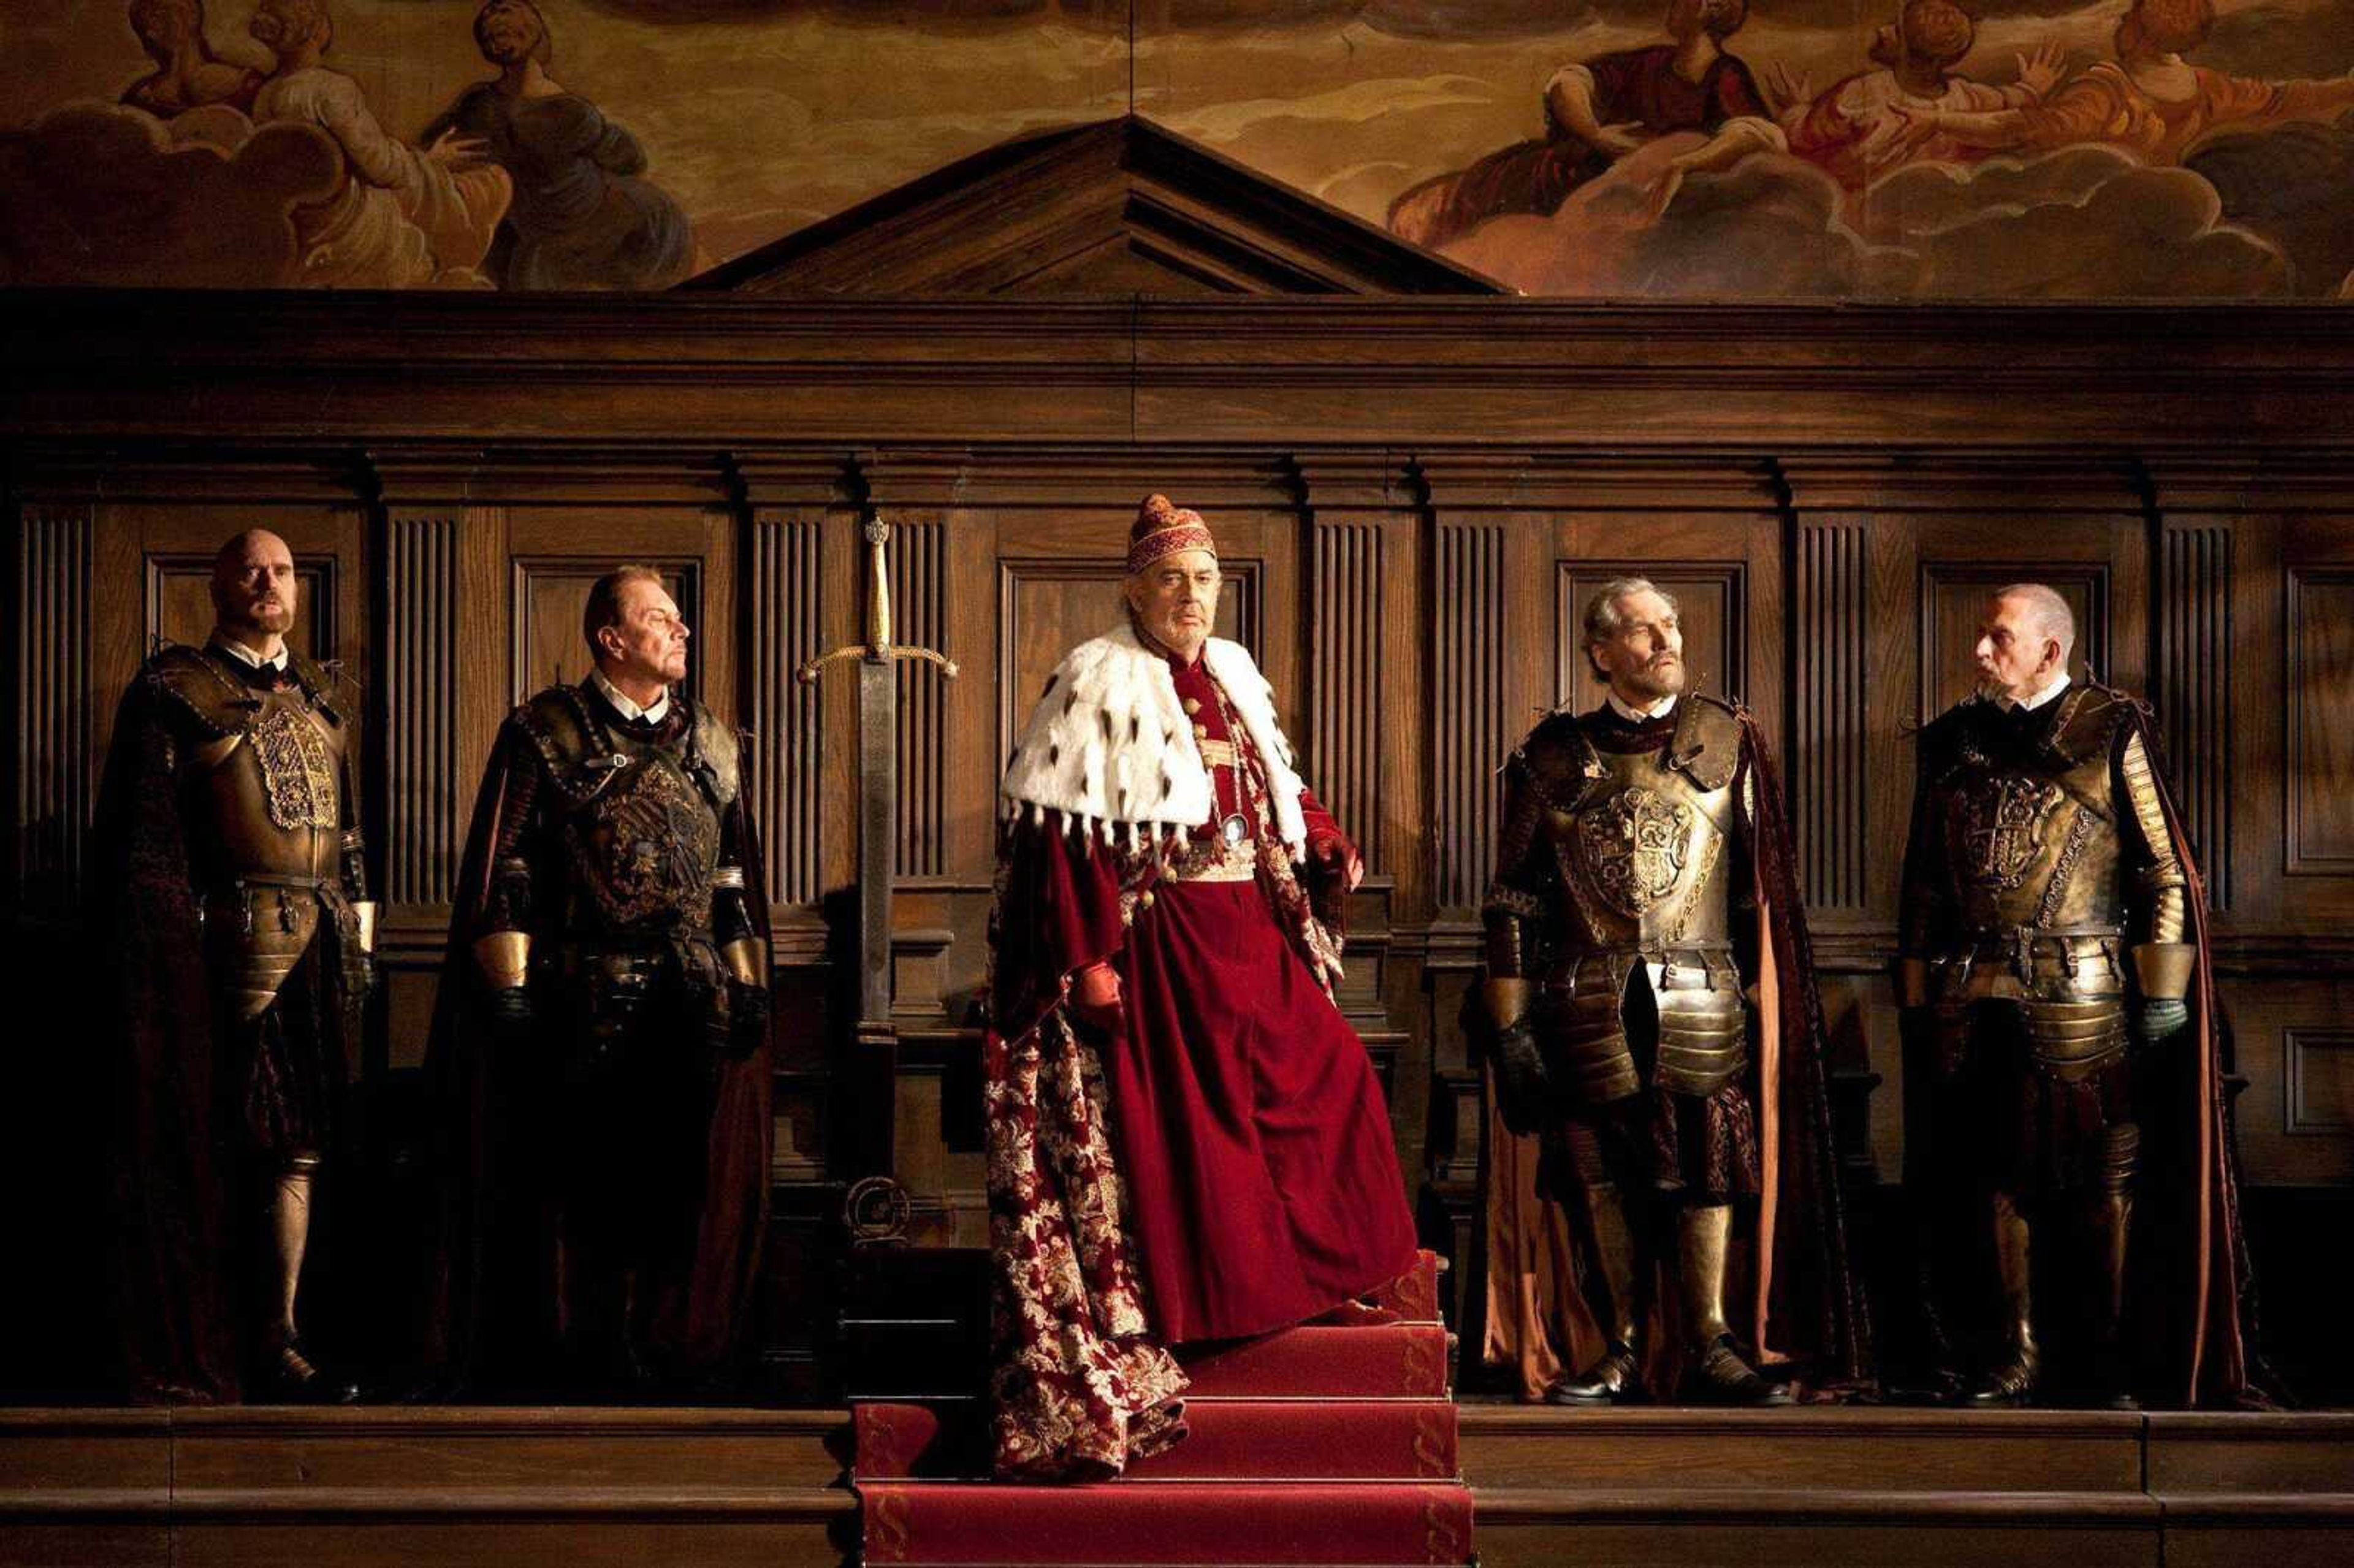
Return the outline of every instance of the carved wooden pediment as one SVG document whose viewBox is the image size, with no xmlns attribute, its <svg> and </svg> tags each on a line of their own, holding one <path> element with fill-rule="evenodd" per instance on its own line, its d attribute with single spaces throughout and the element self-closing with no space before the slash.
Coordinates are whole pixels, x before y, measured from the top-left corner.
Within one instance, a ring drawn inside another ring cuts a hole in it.
<svg viewBox="0 0 2354 1568">
<path fill-rule="evenodd" d="M 991 147 L 732 260 L 681 285 L 690 291 L 801 294 L 1091 296 L 1191 295 L 1503 294 L 1502 286 L 1150 122 L 1132 115 L 1031 134 Z"/>
</svg>

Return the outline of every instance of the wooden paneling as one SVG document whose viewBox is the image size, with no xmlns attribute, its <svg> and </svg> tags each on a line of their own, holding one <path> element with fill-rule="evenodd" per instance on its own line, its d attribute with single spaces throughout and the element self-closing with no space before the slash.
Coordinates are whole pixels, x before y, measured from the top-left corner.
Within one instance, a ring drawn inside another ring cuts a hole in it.
<svg viewBox="0 0 2354 1568">
<path fill-rule="evenodd" d="M 1508 528 L 1501 521 L 1476 517 L 1445 519 L 1437 527 L 1431 592 L 1435 611 L 1432 636 L 1433 700 L 1447 721 L 1434 726 L 1432 792 L 1437 831 L 1432 846 L 1434 903 L 1449 911 L 1476 909 L 1493 874 L 1500 790 L 1495 776 L 1519 736 L 1512 729 L 1505 670 L 1511 660 L 1507 645 L 1505 578 Z"/>
<path fill-rule="evenodd" d="M 896 767 L 898 787 L 894 867 L 900 876 L 938 877 L 947 871 L 948 699 L 934 671 L 904 662 L 897 672 Z M 889 559 L 894 642 L 938 650 L 946 640 L 949 592 L 947 527 L 938 520 L 902 519 L 893 524 Z"/>
<path fill-rule="evenodd" d="M 1317 776 L 1320 798 L 1360 848 L 1369 871 L 1388 865 L 1383 818 L 1381 736 L 1386 670 L 1383 646 L 1384 568 L 1383 528 L 1372 520 L 1329 521 L 1320 517 L 1310 529 L 1309 589 L 1313 598 L 1303 609 L 1310 628 L 1307 694 L 1310 715 L 1305 754 Z"/>
<path fill-rule="evenodd" d="M 2354 1138 L 2354 1028 L 2292 1028 L 2285 1031 L 2286 1130 L 2292 1134 L 2314 1134 L 2343 1139 Z"/>
<path fill-rule="evenodd" d="M 2232 772 L 2235 739 L 2231 674 L 2235 532 L 2228 523 L 2200 519 L 2168 523 L 2162 535 L 2163 556 L 2158 578 L 2160 598 L 2158 662 L 2152 684 L 2168 776 L 2200 860 L 2211 907 L 2221 912 L 2232 906 Z"/>
<path fill-rule="evenodd" d="M 15 705 L 16 813 L 11 889 L 22 915 L 56 919 L 71 914 L 84 891 L 84 850 L 95 790 L 92 752 L 92 697 L 86 683 L 90 630 L 90 510 L 86 506 L 27 507 L 18 524 Z"/>
<path fill-rule="evenodd" d="M 396 905 L 448 903 L 462 844 L 461 779 L 475 760 L 458 756 L 459 640 L 457 620 L 461 524 L 452 512 L 400 512 L 388 517 L 386 531 L 385 680 L 399 699 L 384 704 L 386 736 L 384 776 L 390 800 L 400 804 L 387 815 L 389 825 L 381 853 L 383 901 Z"/>
<path fill-rule="evenodd" d="M 1870 531 L 1861 520 L 1802 523 L 1797 531 L 1795 631 L 1792 651 L 1795 677 L 1794 735 L 1787 747 L 1801 782 L 1791 805 L 1812 910 L 1860 912 L 1867 902 L 1866 858 L 1871 748 L 1867 692 L 1872 677 L 1867 649 L 1875 607 L 1869 602 Z"/>
<path fill-rule="evenodd" d="M 826 585 L 821 521 L 763 508 L 753 520 L 747 597 L 749 605 L 748 641 L 745 652 L 750 694 L 749 728 L 754 732 L 758 764 L 752 779 L 756 821 L 764 849 L 771 899 L 780 904 L 812 904 L 823 890 L 822 768 L 826 694 L 824 679 L 802 683 L 796 675 L 800 666 L 824 652 Z"/>
<path fill-rule="evenodd" d="M 2288 676 L 2285 686 L 2289 713 L 2287 871 L 2292 874 L 2342 876 L 2354 873 L 2354 569 L 2291 567 L 2286 578 Z"/>
</svg>

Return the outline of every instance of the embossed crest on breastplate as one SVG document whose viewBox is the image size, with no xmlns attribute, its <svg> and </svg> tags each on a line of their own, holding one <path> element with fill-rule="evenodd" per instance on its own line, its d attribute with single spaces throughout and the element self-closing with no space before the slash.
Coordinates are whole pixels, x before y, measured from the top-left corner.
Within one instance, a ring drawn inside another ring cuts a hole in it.
<svg viewBox="0 0 2354 1568">
<path fill-rule="evenodd" d="M 690 927 L 700 929 L 710 925 L 712 895 L 711 878 L 719 846 L 718 821 L 697 791 L 666 758 L 646 759 L 585 806 L 575 818 L 569 833 L 581 874 L 604 918 L 613 926 L 628 926 L 673 912 Z"/>
<path fill-rule="evenodd" d="M 2057 783 L 2002 773 L 1986 780 L 1981 787 L 1965 789 L 1955 796 L 1952 807 L 1955 842 L 1965 874 L 1983 885 L 2007 892 L 2021 885 L 2041 850 L 2048 824 L 2065 797 Z"/>
<path fill-rule="evenodd" d="M 1634 786 L 1617 794 L 1578 818 L 1578 832 L 1584 858 L 1597 890 L 1610 906 L 1628 917 L 1639 917 L 1674 891 L 1688 863 L 1694 809 L 1645 787 Z"/>
<path fill-rule="evenodd" d="M 281 831 L 335 828 L 339 824 L 335 769 L 320 730 L 288 703 L 271 702 L 248 732 L 263 779 L 266 810 L 271 824 Z"/>
</svg>

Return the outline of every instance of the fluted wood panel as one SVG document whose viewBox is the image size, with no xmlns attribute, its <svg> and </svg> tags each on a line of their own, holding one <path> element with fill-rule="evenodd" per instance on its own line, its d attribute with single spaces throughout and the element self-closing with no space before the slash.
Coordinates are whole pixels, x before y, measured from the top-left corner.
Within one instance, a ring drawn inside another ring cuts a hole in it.
<svg viewBox="0 0 2354 1568">
<path fill-rule="evenodd" d="M 794 674 L 801 664 L 824 652 L 822 529 L 817 521 L 763 512 L 752 526 L 749 588 L 751 644 L 744 658 L 750 683 L 749 713 L 760 765 L 753 771 L 754 803 L 763 843 L 772 902 L 807 905 L 822 892 L 822 726 L 825 681 L 801 683 Z"/>
<path fill-rule="evenodd" d="M 27 507 L 19 530 L 16 657 L 17 759 L 17 841 L 15 873 L 20 907 L 27 916 L 53 919 L 71 913 L 84 893 L 84 853 L 94 789 L 90 698 L 82 675 L 89 663 L 91 514 L 87 506 Z"/>
<path fill-rule="evenodd" d="M 1819 909 L 1856 910 L 1865 906 L 1870 775 L 1866 641 L 1872 613 L 1867 599 L 1868 527 L 1861 521 L 1801 524 L 1797 544 L 1797 625 L 1793 645 L 1797 694 L 1794 783 L 1799 836 L 1810 903 Z"/>
<path fill-rule="evenodd" d="M 2172 788 L 2191 833 L 2212 906 L 2221 912 L 2232 906 L 2231 781 L 2234 739 L 2230 677 L 2235 531 L 2227 524 L 2169 524 L 2165 533 L 2160 575 L 2158 679 L 2155 682 L 2161 743 Z"/>
<path fill-rule="evenodd" d="M 384 848 L 384 899 L 392 905 L 449 903 L 461 845 L 461 775 L 472 762 L 458 757 L 458 647 L 457 617 L 460 524 L 451 514 L 395 513 L 387 521 L 385 680 L 398 699 L 385 703 L 388 843 Z"/>
<path fill-rule="evenodd" d="M 898 794 L 894 865 L 897 875 L 937 878 L 946 873 L 948 703 L 935 673 L 903 662 L 897 673 L 897 719 L 896 768 Z M 898 522 L 893 527 L 889 554 L 894 642 L 908 646 L 939 648 L 945 639 L 948 617 L 948 528 L 939 522 Z"/>
<path fill-rule="evenodd" d="M 1432 705 L 1448 719 L 1432 729 L 1435 902 L 1442 910 L 1476 908 L 1491 876 L 1500 788 L 1495 774 L 1512 739 L 1507 706 L 1504 571 L 1507 527 L 1497 522 L 1444 520 L 1437 528 L 1432 599 L 1434 605 Z"/>
<path fill-rule="evenodd" d="M 1372 522 L 1316 523 L 1310 535 L 1310 590 L 1314 597 L 1308 609 L 1310 727 L 1308 758 L 1320 798 L 1360 849 L 1370 871 L 1386 867 L 1381 791 L 1380 729 L 1384 697 L 1383 632 L 1383 532 Z"/>
</svg>

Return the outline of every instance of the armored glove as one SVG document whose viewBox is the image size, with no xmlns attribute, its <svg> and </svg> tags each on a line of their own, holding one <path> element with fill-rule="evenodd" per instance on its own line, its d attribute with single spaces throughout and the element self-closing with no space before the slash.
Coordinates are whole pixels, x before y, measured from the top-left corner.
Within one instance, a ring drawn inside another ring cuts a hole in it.
<svg viewBox="0 0 2354 1568">
<path fill-rule="evenodd" d="M 729 1057 L 739 1060 L 751 1056 L 768 1039 L 771 1011 L 771 996 L 767 987 L 731 979 L 727 983 L 730 1032 L 725 1049 Z"/>
<path fill-rule="evenodd" d="M 2187 1002 L 2181 999 L 2167 998 L 2145 998 L 2139 1006 L 2139 1032 L 2145 1043 L 2155 1044 L 2170 1038 L 2187 1026 L 2189 1016 Z"/>
<path fill-rule="evenodd" d="M 493 1030 L 501 1042 L 521 1042 L 530 1037 L 534 1015 L 529 986 L 515 986 L 491 991 L 488 994 L 488 1010 Z"/>
<path fill-rule="evenodd" d="M 1496 1031 L 1491 1043 L 1499 1110 L 1509 1131 L 1522 1137 L 1539 1131 L 1548 1095 L 1547 1076 L 1532 1020 L 1526 1014 Z"/>
</svg>

